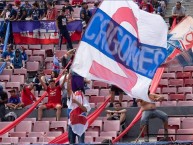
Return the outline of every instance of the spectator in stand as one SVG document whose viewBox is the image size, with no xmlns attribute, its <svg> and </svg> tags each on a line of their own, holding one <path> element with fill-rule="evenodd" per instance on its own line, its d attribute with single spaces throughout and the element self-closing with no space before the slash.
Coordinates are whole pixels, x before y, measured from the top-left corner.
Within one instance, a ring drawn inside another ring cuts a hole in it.
<svg viewBox="0 0 193 145">
<path fill-rule="evenodd" d="M 16 109 L 22 106 L 21 99 L 20 101 L 20 97 L 17 93 L 16 95 L 16 92 L 15 89 L 9 91 L 10 93 L 10 97 L 7 104 L 5 105 L 9 108 L 12 109 Z"/>
<path fill-rule="evenodd" d="M 41 105 L 38 109 L 38 119 L 39 121 L 42 120 L 42 114 L 44 109 L 49 109 L 53 108 L 57 110 L 56 115 L 56 121 L 59 121 L 60 120 L 61 112 L 62 105 L 60 104 L 62 103 L 61 100 L 61 92 L 63 87 L 66 80 L 66 73 L 64 70 L 65 76 L 65 78 L 64 78 L 62 83 L 58 86 L 56 86 L 56 84 L 54 80 L 53 79 L 49 80 L 49 86 L 46 85 L 41 79 L 41 74 L 39 77 L 40 82 L 44 89 L 47 91 L 48 95 L 48 103 Z"/>
<path fill-rule="evenodd" d="M 19 9 L 17 11 L 17 15 L 15 19 L 16 20 L 25 20 L 27 16 L 27 12 L 25 8 L 21 6 L 21 2 L 19 1 L 15 1 L 15 6 Z"/>
<path fill-rule="evenodd" d="M 143 130 L 144 136 L 144 140 L 145 142 L 149 142 L 149 140 L 147 128 L 149 120 L 149 119 L 154 118 L 156 117 L 161 119 L 163 121 L 164 125 L 164 138 L 161 140 L 165 141 L 168 139 L 168 118 L 167 114 L 162 111 L 156 109 L 156 107 L 155 102 L 157 101 L 161 101 L 165 98 L 156 94 L 150 94 L 150 92 L 148 92 L 149 98 L 154 102 L 147 102 L 143 100 L 139 99 L 136 101 L 140 103 L 141 108 L 143 112 L 142 111 L 141 124 L 141 129 Z"/>
<path fill-rule="evenodd" d="M 90 11 L 88 10 L 88 6 L 86 2 L 83 2 L 82 4 L 82 8 L 80 12 L 80 18 L 81 18 L 83 22 L 84 20 L 87 25 L 92 15 Z"/>
<path fill-rule="evenodd" d="M 6 0 L 4 0 L 0 2 L 0 11 L 1 13 L 4 9 L 6 5 Z"/>
<path fill-rule="evenodd" d="M 56 19 L 58 16 L 58 10 L 54 7 L 52 2 L 48 2 L 47 5 L 47 15 L 46 16 L 47 20 L 56 20 Z"/>
<path fill-rule="evenodd" d="M 35 2 L 35 3 L 32 4 L 32 8 L 30 16 L 31 18 L 31 20 L 42 20 L 43 16 L 44 18 L 43 12 L 40 8 L 39 10 L 39 4 Z"/>
<path fill-rule="evenodd" d="M 35 86 L 35 90 L 38 91 L 38 95 L 39 95 L 41 90 L 42 90 L 42 88 L 39 78 L 39 74 L 36 74 L 33 80 L 34 86 Z"/>
<path fill-rule="evenodd" d="M 2 53 L 2 60 L 7 62 L 7 61 L 11 62 L 14 56 L 13 47 L 13 45 L 11 44 L 9 44 L 6 51 Z"/>
<path fill-rule="evenodd" d="M 73 13 L 74 11 L 72 7 L 69 2 L 69 0 L 65 0 L 64 3 L 65 1 L 64 5 L 65 9 L 65 13 L 68 20 L 72 20 L 73 18 Z"/>
<path fill-rule="evenodd" d="M 109 107 L 113 107 L 113 103 L 115 99 L 115 95 L 119 95 L 119 101 L 121 104 L 123 97 L 123 92 L 124 94 L 123 90 L 114 85 L 113 86 L 112 84 L 110 93 L 111 95 L 111 102 Z"/>
<path fill-rule="evenodd" d="M 127 110 L 126 109 L 122 109 L 122 106 L 120 102 L 116 102 L 118 103 L 115 103 L 114 111 L 110 110 L 106 110 L 107 116 L 107 120 L 120 120 L 120 124 L 122 128 L 123 131 L 125 129 L 126 117 L 126 112 Z"/>
<path fill-rule="evenodd" d="M 94 7 L 90 9 L 91 14 L 94 15 L 100 3 L 101 2 L 95 2 L 94 5 Z"/>
<path fill-rule="evenodd" d="M 176 6 L 173 7 L 172 11 L 172 15 L 169 19 L 170 28 L 172 26 L 174 18 L 176 18 L 176 23 L 179 23 L 185 16 L 185 8 L 182 6 L 180 1 L 178 1 L 177 3 L 176 1 Z"/>
<path fill-rule="evenodd" d="M 33 83 L 28 84 L 30 85 L 24 85 L 23 89 L 21 93 L 22 103 L 22 107 L 24 107 L 30 105 L 34 102 L 37 101 L 36 98 L 32 92 L 31 92 L 34 88 L 34 87 Z"/>
<path fill-rule="evenodd" d="M 0 37 L 0 53 L 4 52 L 3 51 L 4 43 L 4 38 L 2 37 Z"/>
<path fill-rule="evenodd" d="M 68 21 L 66 16 L 65 13 L 66 10 L 64 6 L 62 9 L 61 15 L 59 15 L 56 21 L 56 25 L 59 33 L 60 38 L 59 43 L 59 49 L 61 49 L 62 41 L 62 40 L 64 36 L 67 41 L 67 50 L 72 49 L 73 49 L 72 42 L 68 31 L 66 25 L 67 25 L 67 21 Z"/>
<path fill-rule="evenodd" d="M 149 2 L 147 1 L 149 0 L 143 0 L 140 6 L 140 10 L 141 9 L 147 12 L 152 13 L 154 12 L 154 9 L 151 3 Z"/>
<path fill-rule="evenodd" d="M 40 0 L 39 2 L 40 8 L 43 12 L 44 16 L 46 16 L 47 12 L 47 1 L 45 0 Z"/>
<path fill-rule="evenodd" d="M 67 87 L 67 91 L 68 97 L 67 101 L 68 109 L 68 135 L 69 143 L 71 144 L 75 144 L 76 140 L 76 135 L 78 138 L 78 142 L 80 143 L 84 143 L 85 137 L 85 132 L 87 128 L 88 127 L 83 125 L 86 125 L 82 123 L 88 120 L 85 120 L 86 115 L 91 109 L 90 105 L 86 98 L 85 98 L 81 88 L 77 87 L 73 89 L 76 89 L 74 90 L 71 88 L 75 85 L 72 83 L 74 83 L 72 79 L 71 81 L 71 75 L 68 76 Z M 79 127 L 77 126 L 75 127 L 76 124 L 83 124 Z"/>
<path fill-rule="evenodd" d="M 21 52 L 18 48 L 17 50 L 16 48 L 14 56 L 12 60 L 11 68 L 14 69 L 19 69 L 23 67 L 23 62 L 21 61 L 23 61 Z"/>
<path fill-rule="evenodd" d="M 0 121 L 3 121 L 4 118 L 6 113 L 5 107 L 8 101 L 8 96 L 6 92 L 2 90 L 4 89 L 3 88 L 0 84 Z"/>
<path fill-rule="evenodd" d="M 25 0 L 25 3 L 21 6 L 23 7 L 27 10 L 31 9 L 32 7 L 32 5 L 28 3 L 30 2 L 27 0 Z"/>
<path fill-rule="evenodd" d="M 10 20 L 11 21 L 15 19 L 17 15 L 17 12 L 14 8 L 13 10 L 13 5 L 12 4 L 8 4 L 4 10 L 1 14 L 1 17 L 5 18 L 6 20 Z"/>
</svg>

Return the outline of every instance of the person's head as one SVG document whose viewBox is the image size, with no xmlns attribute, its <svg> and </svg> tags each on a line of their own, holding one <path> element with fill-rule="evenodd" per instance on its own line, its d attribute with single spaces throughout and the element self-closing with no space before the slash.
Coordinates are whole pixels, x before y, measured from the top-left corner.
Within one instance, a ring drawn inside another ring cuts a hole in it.
<svg viewBox="0 0 193 145">
<path fill-rule="evenodd" d="M 99 2 L 95 2 L 94 5 L 96 7 L 100 6 L 99 5 Z"/>
<path fill-rule="evenodd" d="M 50 79 L 49 82 L 49 87 L 51 88 L 55 88 L 56 86 L 55 81 L 52 79 Z"/>
<path fill-rule="evenodd" d="M 87 7 L 87 3 L 85 2 L 82 3 L 82 8 L 86 9 Z"/>
<path fill-rule="evenodd" d="M 118 103 L 115 103 L 114 107 L 116 111 L 119 111 L 121 109 L 122 105 L 120 102 L 116 102 Z"/>
<path fill-rule="evenodd" d="M 69 0 L 65 0 L 64 3 L 65 6 L 68 6 L 69 4 Z"/>
<path fill-rule="evenodd" d="M 8 4 L 7 7 L 8 10 L 11 10 L 13 5 L 12 4 Z"/>
<path fill-rule="evenodd" d="M 179 1 L 177 2 L 176 3 L 176 8 L 179 9 L 181 8 L 181 2 Z"/>
<path fill-rule="evenodd" d="M 53 4 L 52 2 L 48 2 L 47 4 L 47 8 L 50 9 L 52 8 Z"/>
<path fill-rule="evenodd" d="M 13 89 L 9 91 L 9 92 L 11 96 L 15 96 L 16 95 L 16 91 Z"/>
<path fill-rule="evenodd" d="M 15 1 L 15 5 L 16 7 L 20 7 L 21 3 L 20 1 Z"/>
<path fill-rule="evenodd" d="M 61 12 L 62 15 L 65 15 L 66 8 L 64 7 L 66 6 L 63 6 Z"/>
<path fill-rule="evenodd" d="M 34 84 L 32 83 L 31 82 L 28 86 L 28 87 L 31 91 L 34 87 Z"/>
<path fill-rule="evenodd" d="M 3 86 L 0 85 L 0 92 L 3 92 Z"/>
<path fill-rule="evenodd" d="M 32 4 L 33 8 L 34 9 L 35 9 L 39 8 L 39 4 L 36 2 Z"/>
<path fill-rule="evenodd" d="M 9 44 L 7 49 L 9 53 L 10 52 L 13 50 L 13 45 L 11 44 Z"/>
<path fill-rule="evenodd" d="M 57 78 L 58 76 L 58 75 L 57 71 L 52 71 L 51 76 L 51 78 Z"/>
<path fill-rule="evenodd" d="M 27 0 L 25 0 L 25 4 L 28 5 L 29 3 L 29 1 Z"/>
<path fill-rule="evenodd" d="M 18 57 L 19 57 L 21 53 L 19 49 L 16 49 L 15 52 L 15 56 Z"/>
</svg>

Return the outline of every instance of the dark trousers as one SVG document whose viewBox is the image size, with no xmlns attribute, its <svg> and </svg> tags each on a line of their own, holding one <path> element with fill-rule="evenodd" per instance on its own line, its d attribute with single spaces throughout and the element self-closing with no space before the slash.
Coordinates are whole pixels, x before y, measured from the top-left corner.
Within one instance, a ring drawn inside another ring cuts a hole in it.
<svg viewBox="0 0 193 145">
<path fill-rule="evenodd" d="M 85 132 L 84 134 L 81 135 L 83 136 L 79 136 L 73 132 L 71 126 L 68 126 L 68 135 L 69 143 L 71 144 L 75 144 L 76 142 L 76 135 L 78 138 L 78 143 L 84 143 L 85 136 Z"/>
<path fill-rule="evenodd" d="M 174 17 L 170 17 L 169 19 L 169 23 L 170 27 L 172 26 L 174 19 Z M 184 16 L 180 17 L 177 17 L 177 23 L 176 21 L 177 25 L 184 17 Z"/>
<path fill-rule="evenodd" d="M 67 43 L 67 50 L 73 49 L 72 42 L 69 34 L 67 29 L 60 29 L 59 40 L 59 48 L 61 51 L 61 48 L 63 37 L 66 39 Z"/>
<path fill-rule="evenodd" d="M 0 117 L 1 121 L 3 121 L 6 113 L 5 106 L 4 104 L 0 104 Z"/>
</svg>

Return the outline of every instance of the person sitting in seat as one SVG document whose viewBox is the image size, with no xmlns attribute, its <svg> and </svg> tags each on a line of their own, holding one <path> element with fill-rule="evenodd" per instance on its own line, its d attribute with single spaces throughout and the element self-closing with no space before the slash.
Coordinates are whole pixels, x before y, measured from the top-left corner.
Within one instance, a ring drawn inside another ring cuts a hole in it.
<svg viewBox="0 0 193 145">
<path fill-rule="evenodd" d="M 162 111 L 156 109 L 156 105 L 155 104 L 154 102 L 158 101 L 161 101 L 165 98 L 156 94 L 150 94 L 150 92 L 148 92 L 149 98 L 153 101 L 155 101 L 153 102 L 147 102 L 143 100 L 139 99 L 137 99 L 137 102 L 139 102 L 142 110 L 143 111 L 141 119 L 141 129 L 143 130 L 144 136 L 144 140 L 145 142 L 149 142 L 149 140 L 147 128 L 149 120 L 149 119 L 154 118 L 156 117 L 161 119 L 163 121 L 164 125 L 164 134 L 165 134 L 163 139 L 161 140 L 167 140 L 168 138 L 168 118 L 167 114 Z"/>
<path fill-rule="evenodd" d="M 38 120 L 41 121 L 42 119 L 42 114 L 44 109 L 49 109 L 53 108 L 57 110 L 56 115 L 56 120 L 58 121 L 60 120 L 62 104 L 61 99 L 61 92 L 63 87 L 66 80 L 66 75 L 65 73 L 65 78 L 64 78 L 62 83 L 60 85 L 56 86 L 55 80 L 51 79 L 49 81 L 49 85 L 47 86 L 41 79 L 41 77 L 43 76 L 39 75 L 39 79 L 41 84 L 46 91 L 47 91 L 48 95 L 48 103 L 41 105 L 38 109 Z M 66 74 L 66 71 L 65 72 Z"/>
<path fill-rule="evenodd" d="M 120 102 L 119 102 L 115 103 L 115 105 L 114 110 L 106 110 L 107 116 L 107 120 L 120 120 L 120 124 L 122 128 L 123 131 L 125 129 L 126 117 L 126 109 L 122 109 L 122 106 Z"/>
<path fill-rule="evenodd" d="M 16 109 L 20 107 L 21 107 L 21 101 L 19 96 L 17 95 L 15 90 L 13 89 L 9 91 L 11 95 L 6 106 L 11 109 Z"/>
</svg>

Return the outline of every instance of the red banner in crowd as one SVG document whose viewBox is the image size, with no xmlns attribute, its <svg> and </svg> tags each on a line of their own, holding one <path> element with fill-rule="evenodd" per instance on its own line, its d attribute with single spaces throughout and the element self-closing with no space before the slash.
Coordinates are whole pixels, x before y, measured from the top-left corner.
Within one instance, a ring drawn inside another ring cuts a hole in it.
<svg viewBox="0 0 193 145">
<path fill-rule="evenodd" d="M 58 44 L 59 42 L 59 34 L 58 34 L 56 26 L 55 21 L 13 21 L 12 24 L 13 35 L 15 43 L 16 44 Z M 71 40 L 74 41 L 78 41 L 81 39 L 82 27 L 82 21 L 80 20 L 74 20 L 76 21 L 69 22 L 67 26 L 67 28 L 71 37 Z M 65 41 L 67 40 L 63 39 L 63 43 L 67 42 Z"/>
</svg>

